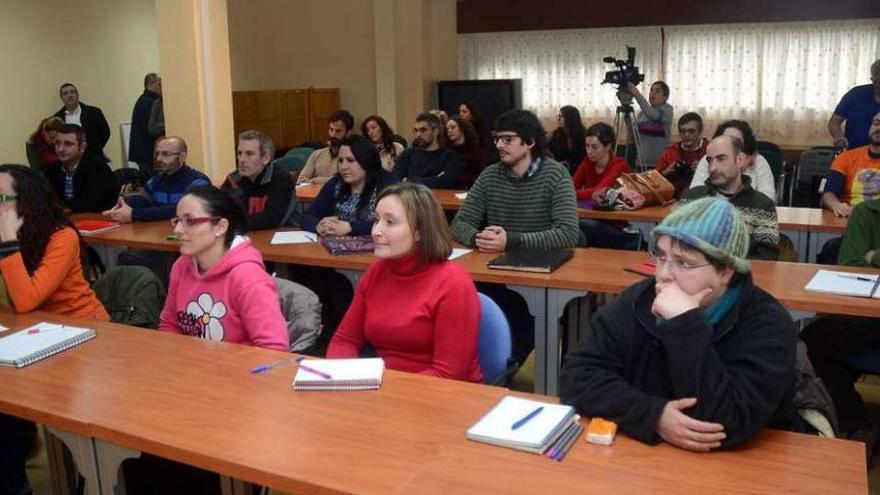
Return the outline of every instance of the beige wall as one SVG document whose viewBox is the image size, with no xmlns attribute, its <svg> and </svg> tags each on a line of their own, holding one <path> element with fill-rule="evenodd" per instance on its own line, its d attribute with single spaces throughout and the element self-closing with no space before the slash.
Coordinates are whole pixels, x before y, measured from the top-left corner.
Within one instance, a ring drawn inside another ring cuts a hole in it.
<svg viewBox="0 0 880 495">
<path fill-rule="evenodd" d="M 314 0 L 228 0 L 230 53 L 233 91 L 287 89 L 314 87 L 340 87 L 342 107 L 352 112 L 359 123 L 362 118 L 376 111 L 376 95 L 373 17 L 373 0 L 350 0 L 336 1 Z"/>
<path fill-rule="evenodd" d="M 105 150 L 118 168 L 121 157 L 119 123 L 130 121 L 133 103 L 143 90 L 143 76 L 148 72 L 160 70 L 156 23 L 153 0 L 93 0 L 78 2 L 66 0 L 3 0 L 0 10 L 0 92 L 3 96 L 4 109 L 0 122 L 0 162 L 26 163 L 24 143 L 41 119 L 57 111 L 62 106 L 58 96 L 58 88 L 62 82 L 73 82 L 79 89 L 83 102 L 101 107 L 111 127 L 111 137 Z"/>
<path fill-rule="evenodd" d="M 358 126 L 365 116 L 375 113 L 385 116 L 396 130 L 406 136 L 416 113 L 431 103 L 431 84 L 435 79 L 455 78 L 457 73 L 456 0 L 228 0 L 230 52 L 233 90 L 264 90 L 315 87 L 340 87 L 342 107 L 354 113 Z"/>
</svg>

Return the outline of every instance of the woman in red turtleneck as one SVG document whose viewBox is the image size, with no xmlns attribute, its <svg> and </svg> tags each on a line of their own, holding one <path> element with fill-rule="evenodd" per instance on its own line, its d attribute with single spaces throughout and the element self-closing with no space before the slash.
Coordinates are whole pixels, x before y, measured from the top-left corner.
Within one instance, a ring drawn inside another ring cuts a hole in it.
<svg viewBox="0 0 880 495">
<path fill-rule="evenodd" d="M 365 273 L 358 284 L 352 304 L 332 339 L 327 352 L 327 358 L 346 358 L 357 357 L 365 345 L 371 345 L 384 360 L 388 368 L 434 376 L 476 382 L 483 381 L 478 359 L 480 304 L 474 284 L 467 272 L 459 265 L 447 260 L 452 246 L 451 236 L 442 209 L 429 189 L 420 184 L 403 183 L 384 188 L 377 204 L 377 220 L 372 230 L 377 260 Z"/>
</svg>

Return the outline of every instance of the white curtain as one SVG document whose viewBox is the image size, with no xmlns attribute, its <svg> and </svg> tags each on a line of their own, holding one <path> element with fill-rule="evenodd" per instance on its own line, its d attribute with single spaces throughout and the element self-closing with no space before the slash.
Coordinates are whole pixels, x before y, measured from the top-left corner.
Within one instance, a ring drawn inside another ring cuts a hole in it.
<svg viewBox="0 0 880 495">
<path fill-rule="evenodd" d="M 665 60 L 666 80 L 674 91 L 670 99 L 680 116 L 684 111 L 696 111 L 706 119 L 708 130 L 725 119 L 737 118 L 749 121 L 760 139 L 797 144 L 831 143 L 826 124 L 842 95 L 854 85 L 870 83 L 870 64 L 880 57 L 880 19 L 869 20 L 686 26 L 666 27 Z"/>
<path fill-rule="evenodd" d="M 569 103 L 579 108 L 586 124 L 612 120 L 617 103 L 613 87 L 599 84 L 612 66 L 601 61 L 604 56 L 626 57 L 625 45 L 637 46 L 636 64 L 646 76 L 646 82 L 664 78 L 671 87 L 670 103 L 675 107 L 676 118 L 688 111 L 697 111 L 706 119 L 709 133 L 719 121 L 735 118 L 748 120 L 762 139 L 793 144 L 819 144 L 829 142 L 826 123 L 841 96 L 852 86 L 869 83 L 870 64 L 880 57 L 880 19 L 784 23 L 732 24 L 664 27 L 651 27 L 488 33 L 459 35 L 459 77 L 465 79 L 521 78 L 523 82 L 523 106 L 539 115 L 549 130 L 553 129 L 558 108 Z"/>
<path fill-rule="evenodd" d="M 522 78 L 523 106 L 536 113 L 550 131 L 556 127 L 556 116 L 561 106 L 572 105 L 579 109 L 587 125 L 597 120 L 610 121 L 613 117 L 617 103 L 615 86 L 601 84 L 606 72 L 614 69 L 614 65 L 603 63 L 602 58 L 609 56 L 625 60 L 627 45 L 637 47 L 636 64 L 646 76 L 648 81 L 659 78 L 661 62 L 661 36 L 659 28 L 605 28 L 597 29 L 488 33 L 459 35 L 459 76 L 463 79 L 493 79 Z"/>
</svg>

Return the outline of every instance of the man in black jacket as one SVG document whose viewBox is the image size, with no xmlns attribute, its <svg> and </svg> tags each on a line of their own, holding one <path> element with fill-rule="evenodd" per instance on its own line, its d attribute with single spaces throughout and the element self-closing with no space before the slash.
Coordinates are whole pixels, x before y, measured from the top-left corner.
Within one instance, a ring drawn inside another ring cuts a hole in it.
<svg viewBox="0 0 880 495">
<path fill-rule="evenodd" d="M 144 183 L 153 176 L 154 140 L 148 129 L 150 116 L 154 103 L 162 95 L 161 77 L 154 73 L 150 73 L 145 76 L 144 83 L 144 90 L 135 103 L 132 113 L 129 144 L 128 160 L 137 163 L 141 172 L 142 179 Z"/>
<path fill-rule="evenodd" d="M 276 166 L 272 161 L 274 154 L 274 143 L 269 137 L 259 131 L 251 130 L 240 133 L 237 151 L 238 166 L 236 171 L 228 175 L 222 186 L 223 190 L 230 194 L 242 208 L 246 216 L 248 230 L 264 230 L 277 228 L 287 223 L 297 206 L 295 188 L 289 173 L 282 167 Z"/>
<path fill-rule="evenodd" d="M 400 180 L 421 183 L 430 188 L 460 188 L 459 177 L 460 159 L 457 153 L 440 146 L 440 140 L 441 132 L 445 132 L 440 123 L 438 117 L 428 112 L 418 114 L 413 130 L 415 137 L 412 142 L 412 146 L 400 154 L 392 171 Z"/>
<path fill-rule="evenodd" d="M 701 452 L 732 447 L 745 441 L 765 427 L 789 428 L 797 421 L 793 407 L 795 349 L 797 335 L 792 319 L 777 300 L 753 284 L 747 260 L 748 232 L 739 212 L 726 201 L 707 197 L 682 206 L 670 214 L 654 231 L 656 242 L 652 255 L 656 264 L 656 276 L 628 288 L 621 296 L 598 312 L 578 349 L 566 356 L 561 378 L 560 395 L 562 402 L 576 406 L 584 415 L 603 417 L 618 423 L 623 433 L 651 445 L 662 440 L 681 448 Z"/>
<path fill-rule="evenodd" d="M 45 175 L 60 199 L 73 213 L 88 212 L 100 213 L 115 205 L 118 192 L 115 175 L 106 162 L 93 155 L 86 152 L 89 145 L 83 128 L 73 124 L 65 124 L 56 132 L 55 151 L 60 160 L 47 168 Z"/>
<path fill-rule="evenodd" d="M 58 111 L 54 115 L 62 119 L 68 124 L 75 124 L 83 128 L 86 136 L 86 140 L 89 144 L 87 154 L 92 155 L 104 161 L 109 161 L 104 152 L 104 148 L 110 137 L 110 129 L 106 119 L 101 109 L 97 107 L 88 105 L 80 102 L 77 88 L 72 83 L 65 83 L 59 88 L 59 93 L 64 106 Z"/>
</svg>

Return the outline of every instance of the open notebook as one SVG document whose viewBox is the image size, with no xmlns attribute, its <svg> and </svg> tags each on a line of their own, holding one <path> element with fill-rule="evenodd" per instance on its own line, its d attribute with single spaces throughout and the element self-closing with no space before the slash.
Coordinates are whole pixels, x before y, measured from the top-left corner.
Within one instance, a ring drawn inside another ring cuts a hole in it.
<svg viewBox="0 0 880 495">
<path fill-rule="evenodd" d="M 361 390 L 372 390 L 380 388 L 384 371 L 384 360 L 380 358 L 360 358 L 356 359 L 341 359 L 307 360 L 301 361 L 293 382 L 294 391 L 338 391 Z"/>
<path fill-rule="evenodd" d="M 0 365 L 9 366 L 20 368 L 41 360 L 75 346 L 96 337 L 94 330 L 48 323 L 38 323 L 38 324 L 0 339 Z"/>
<path fill-rule="evenodd" d="M 544 453 L 570 425 L 578 420 L 574 408 L 570 406 L 539 402 L 510 396 L 506 396 L 491 410 L 467 431 L 467 438 L 473 440 L 535 453 Z M 514 430 L 514 425 L 519 422 L 523 423 Z M 538 408 L 542 408 L 539 413 L 533 414 Z M 521 420 L 531 415 L 525 422 Z"/>
<path fill-rule="evenodd" d="M 876 275 L 835 271 L 820 269 L 813 277 L 805 287 L 805 290 L 838 295 L 872 298 L 880 298 L 880 291 L 876 290 L 880 282 L 880 276 Z"/>
</svg>

